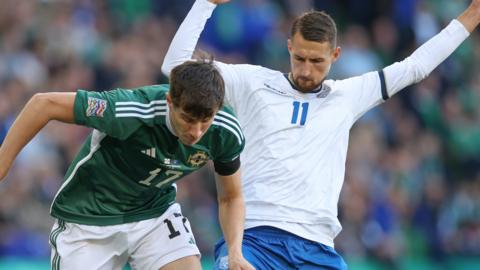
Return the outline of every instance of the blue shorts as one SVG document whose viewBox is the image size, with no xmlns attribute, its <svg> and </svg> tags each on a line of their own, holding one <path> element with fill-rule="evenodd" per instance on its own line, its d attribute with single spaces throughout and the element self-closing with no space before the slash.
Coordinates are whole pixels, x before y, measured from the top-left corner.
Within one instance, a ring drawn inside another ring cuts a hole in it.
<svg viewBox="0 0 480 270">
<path fill-rule="evenodd" d="M 331 247 L 312 241 L 305 239 L 283 230 L 267 226 L 262 226 L 245 230 L 242 247 L 242 251 L 245 258 L 258 270 L 276 270 L 299 269 L 305 270 L 312 269 L 347 269 L 347 265 L 341 256 Z M 227 246 L 223 238 L 215 245 L 215 270 L 228 270 Z"/>
</svg>

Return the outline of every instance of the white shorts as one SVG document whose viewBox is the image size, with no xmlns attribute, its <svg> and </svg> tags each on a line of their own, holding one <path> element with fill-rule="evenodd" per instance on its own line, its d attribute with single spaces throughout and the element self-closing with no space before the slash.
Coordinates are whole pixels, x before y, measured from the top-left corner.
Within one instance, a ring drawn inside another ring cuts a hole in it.
<svg viewBox="0 0 480 270">
<path fill-rule="evenodd" d="M 72 270 L 110 270 L 123 269 L 124 265 L 128 262 L 133 270 L 157 270 L 168 263 L 187 256 L 195 255 L 200 256 L 189 222 L 181 213 L 180 204 L 174 204 L 161 216 L 157 218 L 131 223 L 109 226 L 97 226 L 81 225 L 57 220 L 53 226 L 49 241 L 51 246 L 51 269 Z"/>
</svg>

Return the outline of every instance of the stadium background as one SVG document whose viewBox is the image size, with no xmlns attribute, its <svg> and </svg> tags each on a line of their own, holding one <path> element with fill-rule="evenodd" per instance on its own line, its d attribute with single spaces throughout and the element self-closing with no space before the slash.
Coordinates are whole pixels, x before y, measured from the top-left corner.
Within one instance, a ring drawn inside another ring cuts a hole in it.
<svg viewBox="0 0 480 270">
<path fill-rule="evenodd" d="M 480 78 L 479 74 L 480 36 L 476 31 L 451 57 L 426 79 L 366 114 L 352 130 L 347 163 L 347 172 L 339 206 L 339 215 L 344 228 L 336 240 L 336 248 L 346 259 L 352 269 L 480 269 L 480 105 Z M 160 66 L 174 32 L 192 4 L 193 0 L 113 0 L 109 1 L 77 0 L 1 0 L 0 5 L 0 141 L 27 100 L 35 93 L 49 91 L 73 91 L 79 88 L 101 90 L 119 87 L 126 88 L 166 82 L 166 78 L 161 75 Z M 201 40 L 201 48 L 225 62 L 258 64 L 286 71 L 289 67 L 286 42 L 292 17 L 312 8 L 327 10 L 337 22 L 342 55 L 329 77 L 339 79 L 377 69 L 405 57 L 459 14 L 469 2 L 464 0 L 321 0 L 235 0 L 216 9 Z M 48 269 L 48 235 L 53 221 L 49 214 L 49 206 L 61 183 L 64 172 L 89 129 L 51 122 L 22 152 L 5 181 L 0 184 L 0 269 Z M 191 221 L 203 258 L 205 269 L 210 269 L 213 245 L 220 235 L 217 223 L 216 200 L 211 168 L 207 168 L 180 181 L 178 199 L 182 202 L 184 213 Z"/>
</svg>

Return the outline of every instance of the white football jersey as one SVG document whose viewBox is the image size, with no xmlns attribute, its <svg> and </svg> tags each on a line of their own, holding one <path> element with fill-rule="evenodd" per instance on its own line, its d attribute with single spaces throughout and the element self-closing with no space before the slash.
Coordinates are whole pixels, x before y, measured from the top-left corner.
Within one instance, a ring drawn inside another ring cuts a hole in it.
<svg viewBox="0 0 480 270">
<path fill-rule="evenodd" d="M 344 178 L 347 149 L 350 129 L 357 119 L 370 109 L 405 87 L 424 78 L 459 46 L 470 34 L 459 21 L 453 20 L 444 30 L 431 39 L 403 61 L 395 63 L 378 72 L 373 72 L 343 80 L 325 80 L 319 93 L 304 94 L 294 89 L 283 73 L 263 67 L 251 65 L 232 65 L 216 62 L 226 84 L 226 102 L 233 107 L 244 132 L 246 145 L 241 157 L 242 167 L 242 181 L 246 207 L 246 228 L 258 226 L 271 226 L 285 230 L 302 237 L 328 245 L 333 247 L 333 240 L 342 228 L 337 217 L 337 205 Z M 166 74 L 177 65 L 191 58 L 201 32 L 216 5 L 204 0 L 197 0 L 177 32 L 169 48 L 161 70 Z"/>
<path fill-rule="evenodd" d="M 277 223 L 276 226 L 289 231 L 296 225 L 291 222 L 317 227 L 315 235 L 310 235 L 306 232 L 300 234 L 298 228 L 293 231 L 306 238 L 332 244 L 333 238 L 341 229 L 337 216 L 337 204 L 344 177 L 346 156 L 350 129 L 357 118 L 373 106 L 382 102 L 381 83 L 377 71 L 343 81 L 325 81 L 319 93 L 304 94 L 294 89 L 284 74 L 260 66 L 244 65 L 231 65 L 217 63 L 226 83 L 226 102 L 231 105 L 236 113 L 245 135 L 246 145 L 241 157 L 242 167 L 242 179 L 246 208 L 247 227 Z"/>
</svg>

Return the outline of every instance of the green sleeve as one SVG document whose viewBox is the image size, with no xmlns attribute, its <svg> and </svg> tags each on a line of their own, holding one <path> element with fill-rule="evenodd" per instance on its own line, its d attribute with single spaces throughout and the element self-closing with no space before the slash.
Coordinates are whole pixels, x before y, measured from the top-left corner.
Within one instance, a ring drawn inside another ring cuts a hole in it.
<svg viewBox="0 0 480 270">
<path fill-rule="evenodd" d="M 220 128 L 220 140 L 217 141 L 216 145 L 217 153 L 214 157 L 214 161 L 224 163 L 228 163 L 239 157 L 244 148 L 245 144 L 245 139 L 242 130 L 238 121 L 233 113 L 230 108 L 224 107 L 215 117 L 213 124 Z"/>
<path fill-rule="evenodd" d="M 146 122 L 145 119 L 137 118 L 117 117 L 116 106 L 116 102 L 131 102 L 148 103 L 148 100 L 139 92 L 126 89 L 117 89 L 112 91 L 98 92 L 88 91 L 82 90 L 78 90 L 76 96 L 74 106 L 75 121 L 77 124 L 93 128 L 105 133 L 113 138 L 123 139 L 127 138 Z"/>
<path fill-rule="evenodd" d="M 219 149 L 220 149 L 219 153 L 214 157 L 214 161 L 217 162 L 224 163 L 228 163 L 234 160 L 238 157 L 239 157 L 244 148 L 245 142 L 244 140 L 238 141 L 237 137 L 230 134 L 226 134 L 227 136 L 222 140 L 223 142 Z"/>
</svg>

